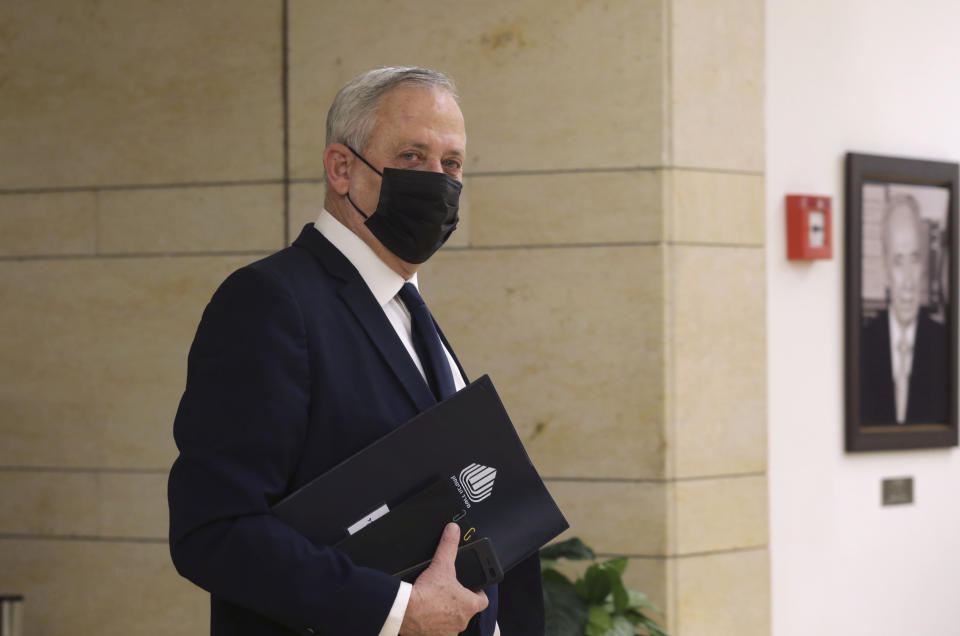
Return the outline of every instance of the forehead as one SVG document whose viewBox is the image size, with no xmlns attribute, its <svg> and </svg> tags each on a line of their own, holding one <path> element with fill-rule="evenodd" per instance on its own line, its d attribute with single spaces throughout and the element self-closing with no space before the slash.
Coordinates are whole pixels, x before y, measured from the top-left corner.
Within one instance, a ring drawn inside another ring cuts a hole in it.
<svg viewBox="0 0 960 636">
<path fill-rule="evenodd" d="M 442 151 L 456 150 L 463 153 L 465 144 L 465 126 L 462 113 L 453 96 L 447 90 L 418 86 L 402 86 L 388 91 L 381 99 L 376 112 L 375 125 L 369 140 L 370 145 L 385 146 L 412 143 L 435 146 Z"/>
<path fill-rule="evenodd" d="M 912 211 L 907 207 L 903 206 L 899 206 L 891 210 L 889 220 L 888 235 L 888 239 L 891 245 L 895 247 L 911 247 L 919 244 L 919 229 L 917 220 Z"/>
</svg>

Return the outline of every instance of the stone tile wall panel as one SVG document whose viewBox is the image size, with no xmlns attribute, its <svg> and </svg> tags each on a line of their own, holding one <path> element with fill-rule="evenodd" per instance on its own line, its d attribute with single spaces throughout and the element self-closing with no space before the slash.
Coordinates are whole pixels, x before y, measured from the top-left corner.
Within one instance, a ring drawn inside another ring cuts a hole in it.
<svg viewBox="0 0 960 636">
<path fill-rule="evenodd" d="M 543 475 L 634 478 L 662 476 L 663 435 L 662 430 L 662 324 L 661 249 L 650 247 L 475 250 L 442 252 L 428 263 L 421 278 L 423 295 L 471 377 L 490 374 L 533 460 Z"/>
<path fill-rule="evenodd" d="M 254 259 L 250 256 L 208 257 L 0 261 L 0 297 L 16 300 L 0 307 L 0 434 L 0 465 L 151 468 L 168 467 L 173 458 L 172 422 L 184 385 L 187 352 L 203 310 L 219 283 L 234 269 Z"/>
<path fill-rule="evenodd" d="M 146 0 L 33 0 L 5 4 L 0 25 L 4 44 L 4 93 L 15 98 L 0 101 L 0 189 L 260 179 L 282 177 L 281 30 L 281 3 L 240 0 L 226 8 L 221 3 L 180 0 L 159 3 Z"/>
<path fill-rule="evenodd" d="M 97 194 L 93 192 L 71 192 L 9 195 L 0 195 L 0 257 L 39 255 L 91 255 L 97 251 Z"/>
<path fill-rule="evenodd" d="M 669 393 L 674 469 L 676 477 L 712 476 L 764 472 L 766 468 L 766 412 L 765 299 L 764 253 L 762 249 L 733 247 L 671 246 L 668 253 L 671 319 L 669 325 L 670 388 Z"/>
<path fill-rule="evenodd" d="M 582 2 L 575 0 L 529 0 L 518 3 L 491 3 L 473 0 L 445 5 L 441 10 L 430 4 L 385 5 L 375 0 L 340 0 L 325 2 L 290 0 L 291 162 L 294 178 L 321 177 L 325 115 L 333 96 L 346 81 L 367 69 L 387 65 L 424 66 L 447 72 L 457 81 L 468 128 L 468 171 L 504 171 L 661 165 L 662 158 L 662 81 L 663 77 L 662 2 L 657 0 L 634 2 Z"/>
<path fill-rule="evenodd" d="M 47 636 L 78 634 L 104 636 L 178 636 L 207 633 L 209 629 L 209 597 L 188 581 L 180 577 L 170 563 L 169 549 L 165 542 L 122 542 L 0 538 L 0 569 L 3 573 L 4 590 L 23 594 L 24 634 Z"/>
</svg>

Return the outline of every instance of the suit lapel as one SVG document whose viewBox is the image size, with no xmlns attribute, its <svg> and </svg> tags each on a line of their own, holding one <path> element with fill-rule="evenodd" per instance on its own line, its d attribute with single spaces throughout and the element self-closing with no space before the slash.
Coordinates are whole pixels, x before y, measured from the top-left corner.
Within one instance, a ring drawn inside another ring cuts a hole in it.
<svg viewBox="0 0 960 636">
<path fill-rule="evenodd" d="M 418 410 L 422 411 L 436 403 L 434 396 L 378 303 L 353 265 L 311 224 L 305 227 L 294 244 L 307 249 L 316 257 L 327 272 L 342 281 L 339 296 L 351 311 L 386 363 L 400 382 Z"/>
<path fill-rule="evenodd" d="M 357 280 L 346 283 L 340 290 L 340 296 L 350 308 L 366 332 L 420 411 L 436 404 L 436 400 L 381 308 L 363 281 L 358 276 Z"/>
<path fill-rule="evenodd" d="M 936 421 L 940 419 L 941 401 L 936 397 L 939 395 L 938 386 L 943 386 L 948 375 L 945 365 L 941 371 L 935 361 L 941 360 L 946 361 L 948 353 L 943 349 L 943 342 L 937 335 L 936 326 L 926 310 L 922 309 L 918 312 L 907 403 L 907 419 L 911 421 Z M 946 408 L 943 404 L 943 413 L 946 414 Z"/>
</svg>

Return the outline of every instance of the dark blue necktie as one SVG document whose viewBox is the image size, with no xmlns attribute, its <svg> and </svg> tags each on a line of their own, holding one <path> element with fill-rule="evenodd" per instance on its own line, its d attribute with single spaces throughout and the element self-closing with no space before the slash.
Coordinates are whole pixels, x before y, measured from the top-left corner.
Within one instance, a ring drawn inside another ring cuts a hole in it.
<svg viewBox="0 0 960 636">
<path fill-rule="evenodd" d="M 405 283 L 398 293 L 410 313 L 412 326 L 412 336 L 414 347 L 423 367 L 431 389 L 438 401 L 453 395 L 456 391 L 450 365 L 434 322 L 433 318 L 416 288 L 412 283 Z"/>
</svg>

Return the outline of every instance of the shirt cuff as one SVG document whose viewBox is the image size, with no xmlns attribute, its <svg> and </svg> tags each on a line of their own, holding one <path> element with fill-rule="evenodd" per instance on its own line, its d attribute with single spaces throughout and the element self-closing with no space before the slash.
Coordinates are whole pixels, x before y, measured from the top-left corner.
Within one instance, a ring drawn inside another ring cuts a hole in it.
<svg viewBox="0 0 960 636">
<path fill-rule="evenodd" d="M 378 636 L 399 636 L 399 631 L 410 597 L 412 590 L 412 584 L 405 582 L 401 582 L 397 595 L 386 620 Z M 495 630 L 493 636 L 500 636 L 499 624 L 495 623 Z"/>
<path fill-rule="evenodd" d="M 401 582 L 397 595 L 388 615 L 387 619 L 379 633 L 379 636 L 398 636 L 399 632 L 411 594 L 412 588 L 412 584 L 405 582 Z"/>
</svg>

